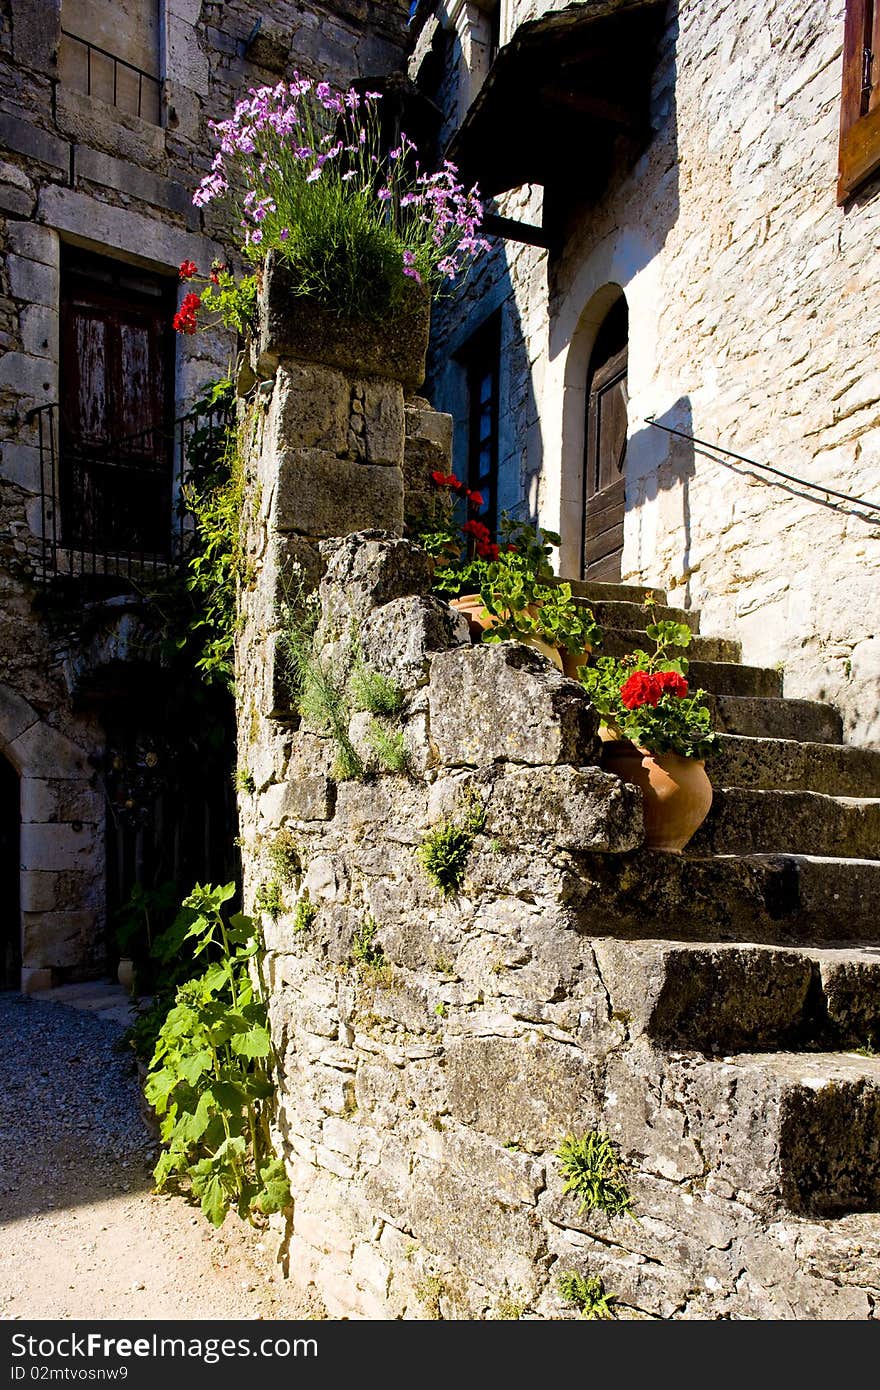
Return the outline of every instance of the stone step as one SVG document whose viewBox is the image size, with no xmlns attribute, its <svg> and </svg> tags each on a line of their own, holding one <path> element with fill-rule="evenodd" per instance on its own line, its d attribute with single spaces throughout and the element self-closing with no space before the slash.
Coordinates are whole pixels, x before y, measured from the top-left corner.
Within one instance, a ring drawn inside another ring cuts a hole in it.
<svg viewBox="0 0 880 1390">
<path fill-rule="evenodd" d="M 703 859 L 641 849 L 625 854 L 595 854 L 576 857 L 578 889 L 571 903 L 579 929 L 591 937 L 611 936 L 631 940 L 662 937 L 675 940 L 821 946 L 875 944 L 879 937 L 877 904 L 880 900 L 880 860 L 801 854 L 719 855 Z"/>
<path fill-rule="evenodd" d="M 880 1210 L 880 1059 L 841 1053 L 818 1054 L 779 1052 L 746 1055 L 682 1067 L 677 1099 L 687 1116 L 689 1135 L 715 1180 L 760 1199 L 776 1200 L 795 1213 L 816 1217 L 839 1217 L 849 1212 Z"/>
<path fill-rule="evenodd" d="M 699 945 L 656 940 L 622 941 L 605 938 L 594 946 L 613 1017 L 623 1021 L 630 1040 L 642 1034 L 660 1044 L 710 1053 L 781 1048 L 871 1049 L 880 1047 L 880 949 L 787 949 L 754 944 L 704 943 Z"/>
<path fill-rule="evenodd" d="M 782 672 L 770 668 L 756 667 L 729 662 L 712 662 L 696 659 L 689 663 L 688 679 L 692 689 L 701 688 L 712 694 L 769 698 L 780 698 L 782 694 Z"/>
<path fill-rule="evenodd" d="M 880 798 L 837 797 L 810 791 L 787 791 L 718 786 L 713 779 L 713 802 L 707 817 L 686 848 L 687 853 L 697 858 L 714 854 L 792 853 L 873 859 L 880 854 Z"/>
<path fill-rule="evenodd" d="M 880 797 L 880 751 L 841 744 L 773 738 L 760 738 L 721 733 L 706 764 L 713 786 L 788 791 L 802 790 L 823 793 L 837 797 Z"/>
<path fill-rule="evenodd" d="M 695 635 L 687 649 L 675 649 L 673 654 L 687 657 L 689 662 L 738 663 L 741 652 L 741 644 L 732 639 L 709 636 Z M 650 650 L 652 643 L 646 642 L 645 633 L 633 630 L 603 627 L 603 641 L 596 651 L 597 656 L 610 655 L 619 658 L 637 649 Z"/>
<path fill-rule="evenodd" d="M 567 582 L 571 587 L 573 596 L 593 602 L 623 602 L 642 605 L 647 594 L 653 594 L 657 604 L 665 604 L 666 592 L 645 586 L 630 585 L 610 582 L 577 580 L 557 577 L 556 582 Z"/>
<path fill-rule="evenodd" d="M 651 618 L 639 603 L 616 600 L 592 600 L 576 597 L 575 602 L 591 608 L 596 619 L 603 628 L 625 629 L 635 634 L 638 646 L 652 648 L 654 644 L 646 637 L 645 628 L 648 621 L 672 621 L 687 626 L 693 634 L 699 631 L 699 613 L 694 610 L 689 611 L 657 605 Z"/>
<path fill-rule="evenodd" d="M 842 744 L 842 721 L 839 712 L 831 705 L 807 700 L 709 694 L 706 700 L 712 710 L 716 730 L 749 737 L 795 740 L 803 740 L 815 743 Z"/>
</svg>

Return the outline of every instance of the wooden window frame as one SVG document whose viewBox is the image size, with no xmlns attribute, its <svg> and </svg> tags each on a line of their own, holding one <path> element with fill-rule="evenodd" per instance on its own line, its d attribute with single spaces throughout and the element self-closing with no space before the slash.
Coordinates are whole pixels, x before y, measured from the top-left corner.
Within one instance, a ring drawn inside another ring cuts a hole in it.
<svg viewBox="0 0 880 1390">
<path fill-rule="evenodd" d="M 842 205 L 870 178 L 880 169 L 880 0 L 847 0 L 844 42 L 837 202 Z"/>
</svg>

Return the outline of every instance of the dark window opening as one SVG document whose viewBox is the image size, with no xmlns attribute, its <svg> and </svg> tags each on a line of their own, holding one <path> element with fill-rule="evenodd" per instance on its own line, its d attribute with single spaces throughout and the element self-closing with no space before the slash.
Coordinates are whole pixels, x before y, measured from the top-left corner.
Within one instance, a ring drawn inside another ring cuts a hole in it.
<svg viewBox="0 0 880 1390">
<path fill-rule="evenodd" d="M 0 989 L 7 990 L 20 988 L 21 958 L 20 875 L 20 784 L 16 769 L 0 754 Z"/>
<path fill-rule="evenodd" d="M 496 314 L 471 338 L 463 354 L 467 377 L 468 429 L 467 483 L 469 488 L 480 493 L 483 500 L 477 514 L 491 532 L 497 533 L 499 519 L 498 508 L 499 432 L 500 315 Z"/>
<path fill-rule="evenodd" d="M 621 296 L 610 310 L 600 328 L 589 362 L 586 398 L 582 558 L 581 573 L 587 579 L 616 582 L 620 580 L 625 506 L 625 467 L 628 427 L 627 365 L 628 353 L 628 310 L 625 298 Z"/>
<path fill-rule="evenodd" d="M 90 551 L 168 555 L 172 537 L 174 347 L 171 323 L 176 297 L 176 280 L 69 247 L 62 258 L 59 534 L 65 546 Z"/>
</svg>

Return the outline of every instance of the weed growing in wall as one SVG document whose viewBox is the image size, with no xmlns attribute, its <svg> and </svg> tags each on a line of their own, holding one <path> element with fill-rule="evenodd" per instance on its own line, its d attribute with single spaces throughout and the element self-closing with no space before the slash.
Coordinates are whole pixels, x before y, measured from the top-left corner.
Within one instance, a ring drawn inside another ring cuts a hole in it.
<svg viewBox="0 0 880 1390">
<path fill-rule="evenodd" d="M 372 669 L 359 660 L 355 660 L 349 683 L 353 706 L 356 710 L 368 712 L 376 716 L 392 718 L 400 714 L 403 704 L 402 693 L 396 683 L 388 677 Z"/>
<path fill-rule="evenodd" d="M 261 883 L 257 890 L 254 906 L 257 913 L 265 913 L 275 922 L 285 910 L 282 887 L 278 880 L 269 880 Z"/>
<path fill-rule="evenodd" d="M 597 1130 L 592 1130 L 579 1137 L 569 1134 L 562 1139 L 556 1152 L 565 1181 L 564 1193 L 573 1193 L 580 1198 L 579 1213 L 588 1210 L 600 1210 L 612 1217 L 631 1213 L 632 1199 L 622 1175 L 618 1159 L 609 1135 Z"/>
<path fill-rule="evenodd" d="M 362 923 L 355 933 L 352 942 L 352 959 L 355 964 L 374 970 L 382 969 L 386 963 L 384 953 L 381 946 L 375 940 L 378 930 L 378 922 L 368 913 L 364 918 Z"/>
<path fill-rule="evenodd" d="M 312 903 L 307 888 L 298 901 L 294 910 L 292 926 L 294 932 L 304 932 L 310 929 L 317 918 L 318 912 L 316 905 Z"/>
<path fill-rule="evenodd" d="M 406 746 L 402 729 L 390 729 L 374 718 L 367 731 L 366 739 L 380 766 L 387 771 L 400 774 L 405 773 L 409 764 L 409 752 Z"/>
<path fill-rule="evenodd" d="M 589 1320 L 609 1320 L 615 1317 L 614 1306 L 615 1296 L 605 1292 L 603 1281 L 599 1276 L 585 1276 L 572 1271 L 561 1273 L 558 1280 L 559 1292 L 564 1301 L 577 1307 L 582 1318 Z"/>
<path fill-rule="evenodd" d="M 296 882 L 302 875 L 302 866 L 299 848 L 296 838 L 290 830 L 285 829 L 278 832 L 271 841 L 267 850 L 267 856 L 275 878 L 284 885 Z"/>
<path fill-rule="evenodd" d="M 466 802 L 461 818 L 443 820 L 426 835 L 417 851 L 417 857 L 426 875 L 446 898 L 460 891 L 463 882 L 467 863 L 475 838 L 482 830 L 485 823 L 485 809 L 472 799 Z"/>
<path fill-rule="evenodd" d="M 224 919 L 223 908 L 236 892 L 232 883 L 221 887 L 197 886 L 183 904 L 194 913 L 186 935 L 196 941 L 196 953 L 210 962 L 202 974 L 181 985 L 157 1039 L 145 1086 L 146 1097 L 159 1116 L 162 1153 L 153 1174 L 160 1192 L 169 1182 L 184 1183 L 214 1226 L 221 1225 L 231 1207 L 244 1219 L 285 1209 L 291 1198 L 283 1162 L 274 1153 L 268 1128 L 274 1097 L 274 1061 L 265 1005 L 255 987 L 250 965 L 260 948 L 253 920 L 239 913 Z"/>
</svg>

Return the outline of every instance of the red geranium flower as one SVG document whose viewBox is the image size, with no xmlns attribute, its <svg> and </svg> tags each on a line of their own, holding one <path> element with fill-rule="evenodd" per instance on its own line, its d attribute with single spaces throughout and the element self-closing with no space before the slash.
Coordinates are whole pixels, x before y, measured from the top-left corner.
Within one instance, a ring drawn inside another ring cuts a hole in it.
<svg viewBox="0 0 880 1390">
<path fill-rule="evenodd" d="M 686 696 L 689 688 L 687 680 L 678 673 L 671 672 L 660 672 L 655 675 L 654 679 L 661 694 L 668 692 L 679 698 Z"/>
<path fill-rule="evenodd" d="M 173 326 L 176 331 L 186 334 L 195 334 L 197 327 L 196 312 L 201 303 L 200 295 L 190 292 L 185 296 L 180 308 L 173 318 Z"/>
<path fill-rule="evenodd" d="M 494 561 L 498 560 L 499 556 L 499 545 L 489 542 L 477 541 L 476 548 L 479 558 Z"/>
<path fill-rule="evenodd" d="M 478 507 L 482 507 L 484 502 L 482 494 L 477 491 L 472 491 L 468 490 L 466 495 L 469 502 Z"/>
<path fill-rule="evenodd" d="M 490 540 L 490 531 L 486 525 L 475 519 L 471 519 L 464 524 L 461 529 L 466 535 L 473 535 L 478 542 L 488 543 Z"/>
<path fill-rule="evenodd" d="M 646 672 L 636 671 L 631 674 L 621 688 L 620 693 L 622 702 L 626 708 L 633 710 L 648 704 L 656 706 L 662 692 L 657 684 L 656 677 Z"/>
<path fill-rule="evenodd" d="M 183 281 L 187 281 L 191 279 L 199 272 L 195 262 L 186 258 L 179 266 L 179 278 Z"/>
</svg>

